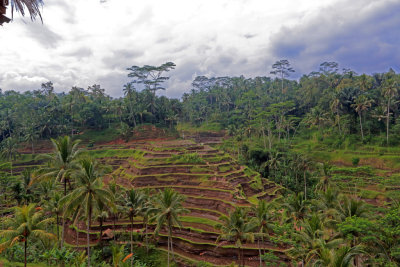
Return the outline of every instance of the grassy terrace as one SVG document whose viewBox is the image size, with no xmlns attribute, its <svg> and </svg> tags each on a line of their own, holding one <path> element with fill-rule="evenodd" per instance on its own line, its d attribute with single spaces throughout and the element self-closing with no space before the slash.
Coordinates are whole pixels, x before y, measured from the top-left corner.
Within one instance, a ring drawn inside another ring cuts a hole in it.
<svg viewBox="0 0 400 267">
<path fill-rule="evenodd" d="M 324 146 L 317 142 L 308 140 L 302 141 L 295 145 L 293 149 L 298 152 L 310 155 L 315 160 L 321 162 L 329 162 L 332 166 L 330 175 L 333 182 L 344 192 L 350 194 L 356 194 L 367 201 L 371 201 L 380 205 L 385 204 L 389 198 L 396 198 L 400 197 L 399 183 L 400 179 L 400 147 L 382 147 L 367 145 L 358 147 L 357 149 L 332 149 Z M 358 165 L 353 163 L 358 160 Z"/>
<path fill-rule="evenodd" d="M 191 212 L 180 217 L 182 223 L 181 234 L 176 227 L 177 232 L 173 233 L 174 241 L 187 243 L 187 249 L 196 251 L 203 248 L 236 249 L 234 244 L 217 244 L 210 237 L 215 239 L 219 232 L 215 227 L 221 222 L 217 219 L 236 207 L 249 207 L 253 204 L 258 204 L 259 198 L 268 197 L 275 200 L 279 194 L 281 187 L 263 178 L 257 173 L 246 167 L 242 167 L 229 155 L 204 145 L 198 145 L 193 142 L 175 140 L 170 142 L 138 144 L 133 149 L 120 146 L 110 147 L 103 147 L 88 151 L 90 155 L 101 160 L 115 167 L 110 176 L 115 177 L 118 184 L 123 187 L 132 186 L 139 189 L 149 188 L 156 190 L 168 187 L 172 187 L 186 196 L 186 200 L 184 204 Z M 130 223 L 126 220 L 116 221 L 116 232 L 121 236 L 129 235 Z M 143 231 L 142 218 L 136 218 L 134 224 L 134 231 Z M 98 237 L 100 233 L 98 223 L 93 223 L 90 234 Z M 109 221 L 103 224 L 103 230 L 108 228 L 113 229 L 114 223 Z M 268 250 L 281 253 L 285 250 L 268 246 Z M 86 235 L 86 229 L 77 229 L 74 225 L 72 229 Z M 247 245 L 245 249 L 257 250 L 257 245 Z M 155 226 L 150 224 L 148 235 L 152 234 L 151 230 Z M 165 233 L 161 232 L 160 236 L 165 238 Z"/>
</svg>

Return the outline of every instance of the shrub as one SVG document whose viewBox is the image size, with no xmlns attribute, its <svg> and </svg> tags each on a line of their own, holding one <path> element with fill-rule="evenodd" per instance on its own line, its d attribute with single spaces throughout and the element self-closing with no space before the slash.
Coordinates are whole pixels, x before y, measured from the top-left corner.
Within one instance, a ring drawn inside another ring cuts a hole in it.
<svg viewBox="0 0 400 267">
<path fill-rule="evenodd" d="M 354 158 L 352 158 L 352 162 L 353 166 L 357 166 L 359 164 L 360 158 L 356 157 Z"/>
</svg>

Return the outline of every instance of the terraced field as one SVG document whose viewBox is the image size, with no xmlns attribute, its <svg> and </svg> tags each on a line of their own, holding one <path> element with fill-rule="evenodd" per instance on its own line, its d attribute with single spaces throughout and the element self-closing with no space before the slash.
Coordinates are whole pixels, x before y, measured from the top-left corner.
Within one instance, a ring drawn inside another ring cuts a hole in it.
<svg viewBox="0 0 400 267">
<path fill-rule="evenodd" d="M 215 228 L 221 215 L 226 215 L 237 206 L 249 207 L 260 199 L 273 200 L 280 196 L 280 187 L 247 168 L 239 165 L 235 160 L 228 155 L 213 148 L 209 145 L 188 140 L 175 140 L 171 141 L 145 142 L 110 146 L 90 151 L 93 156 L 112 166 L 113 172 L 104 179 L 107 184 L 112 178 L 120 185 L 126 188 L 151 188 L 155 190 L 171 187 L 186 197 L 184 205 L 191 212 L 181 217 L 184 226 L 173 230 L 174 251 L 178 256 L 195 261 L 206 261 L 215 265 L 228 265 L 235 261 L 237 256 L 237 249 L 234 243 L 224 242 L 216 243 L 219 233 Z M 86 226 L 82 223 L 75 226 L 70 226 L 67 233 L 69 245 L 74 245 L 76 241 L 75 235 L 78 235 L 78 244 L 84 244 L 86 237 Z M 244 244 L 244 253 L 246 265 L 251 266 L 258 266 L 258 246 L 254 244 Z M 130 228 L 129 221 L 125 218 L 117 220 L 116 231 L 118 235 L 118 240 L 128 240 Z M 267 251 L 272 251 L 283 260 L 288 261 L 285 253 L 286 247 L 279 247 L 266 240 L 261 246 Z M 90 231 L 93 243 L 99 242 L 100 225 L 94 223 Z M 161 231 L 159 238 L 155 241 L 161 249 L 166 249 L 166 231 Z M 143 233 L 142 221 L 136 220 L 134 226 L 135 233 Z M 113 223 L 111 219 L 104 223 L 103 230 L 113 229 Z M 150 225 L 148 235 L 154 230 L 154 225 Z"/>
</svg>

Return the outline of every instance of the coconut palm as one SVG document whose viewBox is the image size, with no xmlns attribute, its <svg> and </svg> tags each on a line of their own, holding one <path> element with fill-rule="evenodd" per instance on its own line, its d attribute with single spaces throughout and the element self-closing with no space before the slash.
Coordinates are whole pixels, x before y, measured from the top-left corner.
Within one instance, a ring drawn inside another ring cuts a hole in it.
<svg viewBox="0 0 400 267">
<path fill-rule="evenodd" d="M 386 98 L 387 102 L 386 109 L 386 136 L 387 146 L 389 142 L 389 129 L 390 111 L 390 107 L 392 103 L 391 101 L 398 95 L 398 82 L 396 79 L 392 78 L 387 78 L 383 84 L 382 89 L 382 95 Z"/>
<path fill-rule="evenodd" d="M 365 217 L 367 216 L 368 208 L 365 202 L 348 196 L 344 196 L 338 208 L 338 212 L 339 218 L 340 221 L 344 221 L 347 217 L 357 216 L 358 217 Z"/>
<path fill-rule="evenodd" d="M 43 5 L 43 1 L 41 0 L 11 0 L 11 9 L 12 17 L 13 19 L 13 14 L 15 9 L 15 12 L 19 12 L 22 16 L 25 16 L 25 9 L 27 10 L 31 18 L 31 20 L 35 20 L 37 16 L 38 17 L 39 17 L 42 22 L 42 18 L 41 14 L 40 9 Z"/>
<path fill-rule="evenodd" d="M 360 95 L 355 99 L 355 103 L 351 105 L 358 114 L 359 116 L 360 128 L 362 140 L 364 140 L 364 136 L 362 122 L 362 114 L 366 111 L 371 107 L 373 101 L 370 99 L 365 95 Z"/>
<path fill-rule="evenodd" d="M 33 238 L 37 238 L 43 241 L 55 239 L 54 235 L 44 230 L 46 225 L 50 224 L 53 220 L 52 218 L 48 218 L 44 219 L 44 215 L 41 211 L 40 207 L 36 207 L 36 205 L 32 203 L 32 204 L 21 206 L 23 207 L 15 207 L 15 211 L 14 216 L 6 221 L 6 224 L 9 228 L 5 230 L 0 230 L 0 238 L 5 238 L 5 242 L 0 244 L 0 252 L 6 248 L 14 245 L 18 242 L 24 242 L 24 266 L 26 267 L 27 263 L 27 253 L 28 239 L 32 237 Z"/>
<path fill-rule="evenodd" d="M 90 267 L 90 242 L 89 233 L 94 210 L 101 202 L 105 205 L 109 205 L 112 197 L 109 192 L 104 187 L 102 181 L 102 175 L 101 170 L 97 164 L 97 162 L 91 159 L 85 158 L 80 161 L 80 170 L 75 174 L 76 184 L 76 188 L 69 194 L 60 201 L 65 204 L 65 210 L 68 211 L 74 210 L 78 207 L 83 213 L 87 220 L 87 244 L 88 266 Z"/>
<path fill-rule="evenodd" d="M 181 227 L 181 223 L 178 216 L 185 213 L 190 211 L 184 208 L 183 208 L 182 204 L 184 200 L 184 196 L 181 195 L 174 190 L 170 188 L 166 188 L 164 191 L 160 191 L 154 198 L 154 202 L 155 206 L 153 210 L 155 215 L 153 218 L 156 220 L 157 227 L 156 225 L 155 233 L 159 233 L 160 229 L 166 226 L 168 234 L 168 267 L 170 264 L 170 250 L 173 257 L 173 251 L 172 230 L 175 225 Z"/>
<path fill-rule="evenodd" d="M 109 217 L 108 209 L 108 205 L 107 207 L 104 202 L 99 202 L 98 204 L 97 202 L 97 206 L 96 210 L 97 210 L 96 214 L 96 218 L 99 222 L 100 232 L 100 242 L 102 241 L 103 231 L 103 224 L 105 220 Z M 112 200 L 112 196 L 110 199 L 110 203 Z"/>
<path fill-rule="evenodd" d="M 124 207 L 128 208 L 127 212 L 131 225 L 130 233 L 131 253 L 133 253 L 133 218 L 139 215 L 142 209 L 143 204 L 145 200 L 144 195 L 143 193 L 139 191 L 134 189 L 131 189 L 126 192 Z M 131 260 L 131 267 L 133 264 L 133 257 Z"/>
<path fill-rule="evenodd" d="M 254 242 L 254 229 L 258 226 L 252 221 L 246 221 L 247 216 L 247 212 L 244 208 L 238 207 L 228 215 L 230 216 L 221 216 L 220 220 L 224 223 L 216 225 L 217 229 L 221 230 L 221 233 L 217 240 L 218 243 L 221 239 L 234 242 L 238 250 L 238 263 L 244 265 L 244 260 L 242 248 L 244 242 L 248 241 L 250 242 Z"/>
<path fill-rule="evenodd" d="M 308 210 L 308 206 L 309 202 L 308 201 L 304 199 L 304 193 L 302 192 L 297 193 L 299 194 L 292 194 L 283 205 L 286 209 L 286 210 L 294 221 L 296 225 L 299 220 L 300 220 L 304 218 Z M 301 225 L 300 228 L 301 230 Z"/>
<path fill-rule="evenodd" d="M 149 188 L 147 188 L 143 190 L 144 198 L 144 200 L 141 211 L 141 215 L 143 218 L 143 222 L 145 230 L 144 231 L 144 236 L 146 247 L 146 252 L 148 252 L 148 241 L 147 230 L 149 222 L 149 220 L 152 216 L 154 211 L 154 208 L 151 195 L 153 192 L 153 190 Z"/>
<path fill-rule="evenodd" d="M 111 206 L 111 210 L 113 222 L 113 238 L 115 242 L 116 220 L 117 220 L 121 210 L 122 210 L 122 206 L 120 205 L 123 201 L 123 195 L 120 190 L 121 190 L 114 181 L 108 184 L 108 191 L 110 192 L 112 205 Z"/>
<path fill-rule="evenodd" d="M 45 168 L 40 169 L 38 172 L 34 182 L 39 182 L 45 180 L 54 180 L 59 181 L 64 183 L 64 196 L 67 194 L 66 189 L 67 183 L 70 178 L 72 173 L 77 169 L 77 160 L 79 155 L 82 151 L 78 148 L 79 140 L 72 141 L 69 136 L 65 136 L 57 139 L 51 139 L 54 149 L 54 153 L 47 155 L 41 155 L 42 158 L 49 161 L 49 166 Z"/>
<path fill-rule="evenodd" d="M 38 132 L 35 129 L 33 125 L 29 126 L 31 127 L 26 127 L 24 134 L 24 141 L 32 143 L 31 144 L 31 150 L 33 156 L 35 154 L 34 147 L 34 143 L 35 141 L 39 136 Z"/>
<path fill-rule="evenodd" d="M 263 244 L 264 240 L 264 236 L 268 236 L 269 231 L 271 231 L 272 227 L 271 221 L 273 220 L 272 210 L 273 208 L 271 203 L 268 203 L 264 200 L 260 200 L 262 201 L 259 201 L 258 205 L 252 207 L 251 210 L 254 215 L 253 220 L 257 227 L 257 238 L 259 250 L 259 254 L 260 266 L 262 266 L 261 248 L 260 241 L 260 239 Z"/>
<path fill-rule="evenodd" d="M 312 263 L 312 266 L 321 267 L 347 267 L 354 266 L 352 262 L 354 258 L 364 253 L 360 246 L 356 246 L 354 247 L 344 246 L 337 248 L 336 244 L 332 245 L 328 245 L 321 246 L 321 247 L 311 252 L 312 258 L 310 259 L 310 263 Z"/>
<path fill-rule="evenodd" d="M 68 195 L 67 194 L 67 183 L 71 178 L 72 173 L 78 169 L 77 160 L 79 155 L 81 151 L 78 147 L 80 140 L 72 141 L 70 137 L 66 136 L 56 139 L 51 139 L 52 145 L 53 143 L 54 152 L 51 154 L 40 155 L 44 160 L 48 160 L 48 166 L 38 170 L 37 173 L 32 182 L 35 183 L 45 181 L 52 181 L 63 182 L 64 186 L 64 196 Z M 65 215 L 62 218 L 62 231 L 61 248 L 64 242 Z"/>
<path fill-rule="evenodd" d="M 60 222 L 59 218 L 62 214 L 62 208 L 60 204 L 60 201 L 62 197 L 60 193 L 55 191 L 54 192 L 54 193 L 50 200 L 46 201 L 44 207 L 45 211 L 49 212 L 55 216 L 56 218 L 55 223 L 56 221 L 56 226 L 57 238 L 58 242 L 60 240 L 59 235 L 59 222 Z"/>
<path fill-rule="evenodd" d="M 13 176 L 13 162 L 20 154 L 17 149 L 18 149 L 18 145 L 15 139 L 11 137 L 9 137 L 1 143 L 1 149 L 0 153 L 1 157 L 9 161 L 10 163 L 10 168 L 11 176 Z"/>
</svg>

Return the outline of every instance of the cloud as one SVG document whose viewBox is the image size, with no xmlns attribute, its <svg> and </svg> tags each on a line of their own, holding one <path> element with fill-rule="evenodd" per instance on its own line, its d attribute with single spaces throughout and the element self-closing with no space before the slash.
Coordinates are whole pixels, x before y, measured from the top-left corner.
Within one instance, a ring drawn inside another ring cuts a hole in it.
<svg viewBox="0 0 400 267">
<path fill-rule="evenodd" d="M 14 22 L 0 28 L 0 59 L 0 87 L 6 90 L 12 89 L 23 90 L 39 88 L 42 82 L 51 80 L 58 91 L 68 91 L 73 86 L 86 87 L 95 83 L 100 84 L 112 96 L 122 96 L 122 86 L 129 81 L 127 67 L 134 65 L 160 65 L 170 60 L 178 66 L 167 74 L 171 78 L 166 84 L 168 90 L 159 93 L 177 97 L 190 89 L 191 82 L 197 75 L 218 76 L 238 76 L 243 74 L 248 77 L 268 75 L 272 65 L 277 59 L 288 58 L 296 70 L 296 75 L 317 69 L 322 61 L 338 61 L 343 67 L 350 67 L 359 72 L 383 71 L 392 66 L 398 68 L 400 44 L 399 4 L 397 0 L 355 0 L 350 2 L 341 0 L 301 0 L 294 5 L 292 0 L 273 1 L 255 0 L 230 1 L 198 0 L 187 1 L 175 0 L 166 1 L 150 0 L 143 2 L 119 0 L 106 1 L 68 0 L 54 0 L 46 3 L 43 9 L 44 24 L 15 18 Z"/>
<path fill-rule="evenodd" d="M 84 58 L 89 57 L 93 55 L 93 50 L 87 47 L 80 47 L 82 48 L 78 48 L 70 52 L 65 53 L 64 55 L 69 57 Z"/>
<path fill-rule="evenodd" d="M 48 28 L 47 25 L 38 23 L 34 23 L 27 23 L 25 29 L 26 35 L 35 40 L 39 43 L 45 48 L 56 48 L 60 42 L 63 38 L 58 34 Z"/>
<path fill-rule="evenodd" d="M 360 73 L 382 72 L 387 71 L 389 67 L 399 67 L 400 55 L 400 19 L 398 15 L 400 11 L 400 3 L 396 1 L 353 1 L 351 7 L 344 1 L 339 4 L 322 10 L 303 24 L 296 25 L 292 27 L 284 27 L 271 38 L 270 51 L 278 58 L 288 58 L 300 73 L 304 73 L 316 70 L 318 65 L 325 61 L 337 61 L 342 67 L 351 68 Z"/>
</svg>

